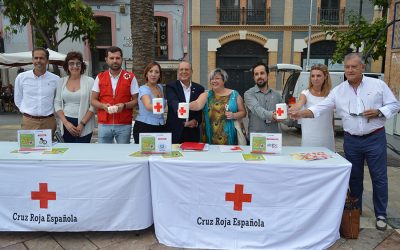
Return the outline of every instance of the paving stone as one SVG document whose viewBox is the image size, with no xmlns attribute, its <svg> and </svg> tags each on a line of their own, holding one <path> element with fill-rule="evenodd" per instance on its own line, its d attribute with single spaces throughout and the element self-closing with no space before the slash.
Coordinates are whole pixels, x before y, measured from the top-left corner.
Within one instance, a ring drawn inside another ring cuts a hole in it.
<svg viewBox="0 0 400 250">
<path fill-rule="evenodd" d="M 127 249 L 138 250 L 148 250 L 153 244 L 157 243 L 153 230 L 144 230 L 140 232 L 139 236 L 133 237 L 135 238 L 130 238 L 127 240 L 116 243 L 100 249 L 105 250 L 123 250 Z"/>
<path fill-rule="evenodd" d="M 333 250 L 340 249 L 340 246 L 344 244 L 346 241 L 346 240 L 347 239 L 341 238 L 337 240 L 334 245 L 333 245 L 329 248 L 327 249 L 329 250 Z"/>
<path fill-rule="evenodd" d="M 330 248 L 330 250 L 340 250 L 338 249 L 345 250 L 352 250 L 356 249 L 365 250 L 373 249 L 383 241 L 390 235 L 394 232 L 394 230 L 378 231 L 380 230 L 372 229 L 363 229 L 360 231 L 359 238 L 357 239 L 351 239 L 345 240 L 342 244 L 338 245 L 333 248 Z"/>
<path fill-rule="evenodd" d="M 130 240 L 137 240 L 137 239 L 143 231 L 144 230 L 140 231 L 123 231 L 117 232 L 119 231 L 111 232 L 88 232 L 84 233 L 84 236 L 90 240 L 94 245 L 100 248 L 104 248 L 118 243 Z M 148 230 L 152 230 L 150 229 L 145 229 Z"/>
<path fill-rule="evenodd" d="M 3 250 L 25 250 L 27 249 L 25 245 L 22 243 L 17 243 L 19 244 L 11 245 L 0 249 Z"/>
<path fill-rule="evenodd" d="M 18 243 L 24 242 L 24 241 L 40 237 L 46 234 L 42 232 L 1 232 L 0 235 L 0 248 L 6 247 L 12 245 L 14 245 Z"/>
<path fill-rule="evenodd" d="M 49 235 L 47 235 L 42 237 L 33 239 L 25 242 L 25 246 L 26 245 L 28 249 L 33 250 L 60 250 L 64 249 Z"/>
<path fill-rule="evenodd" d="M 398 250 L 400 249 L 400 234 L 396 231 L 395 231 L 387 238 L 374 249 L 379 250 L 385 250 L 389 249 Z"/>
<path fill-rule="evenodd" d="M 60 245 L 66 250 L 73 249 L 87 250 L 98 249 L 98 247 L 93 244 L 90 240 L 85 237 L 80 233 L 73 233 L 69 232 L 67 233 L 63 233 L 59 232 L 61 233 L 51 233 L 51 235 L 58 243 Z"/>
</svg>

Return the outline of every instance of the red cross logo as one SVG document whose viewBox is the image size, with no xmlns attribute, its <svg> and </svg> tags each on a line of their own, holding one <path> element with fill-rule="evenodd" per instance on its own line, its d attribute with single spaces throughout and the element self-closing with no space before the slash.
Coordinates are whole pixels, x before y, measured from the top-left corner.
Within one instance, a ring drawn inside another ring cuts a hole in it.
<svg viewBox="0 0 400 250">
<path fill-rule="evenodd" d="M 40 208 L 48 208 L 48 201 L 51 200 L 56 200 L 56 192 L 48 192 L 48 183 L 39 183 L 39 191 L 32 191 L 31 194 L 31 199 L 34 200 L 40 200 Z"/>
<path fill-rule="evenodd" d="M 158 110 L 157 111 L 157 112 L 161 112 L 159 111 L 161 110 L 163 106 L 162 106 L 158 101 L 154 107 L 154 109 Z"/>
<path fill-rule="evenodd" d="M 228 193 L 227 191 L 225 198 L 226 201 L 233 201 L 234 203 L 234 208 L 232 208 L 236 211 L 242 211 L 242 204 L 243 202 L 247 202 L 251 203 L 252 195 L 252 194 L 243 194 L 244 186 L 243 184 L 235 184 L 235 192 L 233 193 Z"/>
<path fill-rule="evenodd" d="M 186 109 L 183 107 L 182 107 L 178 110 L 181 116 L 182 116 L 186 113 Z"/>
<path fill-rule="evenodd" d="M 278 108 L 276 112 L 278 115 L 278 116 L 282 116 L 282 115 L 284 112 L 284 110 L 280 108 Z"/>
</svg>

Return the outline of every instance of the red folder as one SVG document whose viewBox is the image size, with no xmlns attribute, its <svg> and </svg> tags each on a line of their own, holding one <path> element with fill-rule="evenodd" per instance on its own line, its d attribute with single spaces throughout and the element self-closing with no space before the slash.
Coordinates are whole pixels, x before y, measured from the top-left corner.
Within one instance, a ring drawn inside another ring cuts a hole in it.
<svg viewBox="0 0 400 250">
<path fill-rule="evenodd" d="M 200 151 L 204 150 L 205 145 L 206 145 L 205 143 L 191 142 L 185 142 L 181 144 L 180 148 L 183 150 L 196 150 Z"/>
</svg>

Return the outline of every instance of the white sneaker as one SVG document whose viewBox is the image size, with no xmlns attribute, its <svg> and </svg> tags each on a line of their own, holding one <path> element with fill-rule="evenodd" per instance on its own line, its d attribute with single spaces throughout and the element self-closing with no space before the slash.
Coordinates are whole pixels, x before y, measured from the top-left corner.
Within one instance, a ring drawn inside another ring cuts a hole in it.
<svg viewBox="0 0 400 250">
<path fill-rule="evenodd" d="M 383 231 L 387 229 L 387 225 L 386 218 L 383 216 L 378 216 L 376 219 L 376 228 L 379 230 Z"/>
</svg>

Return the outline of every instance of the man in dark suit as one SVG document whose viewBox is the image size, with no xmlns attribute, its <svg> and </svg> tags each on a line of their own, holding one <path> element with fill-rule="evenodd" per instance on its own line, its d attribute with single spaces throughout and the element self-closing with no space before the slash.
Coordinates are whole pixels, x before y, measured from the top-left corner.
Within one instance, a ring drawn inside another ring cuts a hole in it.
<svg viewBox="0 0 400 250">
<path fill-rule="evenodd" d="M 191 81 L 192 71 L 191 63 L 184 61 L 178 65 L 178 80 L 167 84 L 166 89 L 166 95 L 168 106 L 167 122 L 166 123 L 167 131 L 172 133 L 172 143 L 180 143 L 189 141 L 196 142 L 200 141 L 200 125 L 202 121 L 202 111 L 189 111 L 189 119 L 182 119 L 178 118 L 178 104 L 181 102 L 185 102 L 189 103 L 197 99 L 200 94 L 204 92 L 204 87 Z"/>
</svg>

